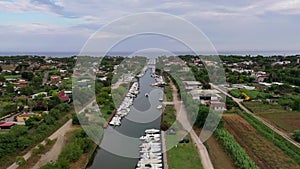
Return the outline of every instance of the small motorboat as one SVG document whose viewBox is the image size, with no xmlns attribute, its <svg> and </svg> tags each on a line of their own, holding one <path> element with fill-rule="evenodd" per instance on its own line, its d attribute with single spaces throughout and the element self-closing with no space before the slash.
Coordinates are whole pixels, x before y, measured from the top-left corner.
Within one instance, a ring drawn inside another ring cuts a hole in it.
<svg viewBox="0 0 300 169">
<path fill-rule="evenodd" d="M 149 94 L 147 93 L 145 93 L 145 97 L 149 97 Z"/>
<path fill-rule="evenodd" d="M 145 130 L 145 133 L 148 134 L 155 134 L 160 132 L 160 130 L 156 129 L 149 129 Z"/>
<path fill-rule="evenodd" d="M 162 105 L 158 105 L 160 106 L 157 106 L 157 109 L 162 109 Z"/>
</svg>

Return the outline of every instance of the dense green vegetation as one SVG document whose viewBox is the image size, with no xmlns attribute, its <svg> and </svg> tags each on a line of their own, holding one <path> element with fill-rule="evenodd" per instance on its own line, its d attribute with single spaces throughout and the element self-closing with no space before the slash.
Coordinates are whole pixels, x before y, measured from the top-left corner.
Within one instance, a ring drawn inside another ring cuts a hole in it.
<svg viewBox="0 0 300 169">
<path fill-rule="evenodd" d="M 252 83 L 255 79 L 256 78 L 249 75 L 250 74 L 243 72 L 245 73 L 233 72 L 229 71 L 231 70 L 226 71 L 229 73 L 228 78 L 227 76 L 226 81 L 232 84 L 247 83 Z"/>
<path fill-rule="evenodd" d="M 166 105 L 166 107 L 165 107 L 163 112 L 161 125 L 161 129 L 165 131 L 171 127 L 176 120 L 176 110 L 175 110 L 173 105 Z"/>
<path fill-rule="evenodd" d="M 60 127 L 67 120 L 62 118 L 69 113 L 70 109 L 69 104 L 63 103 L 58 105 L 49 111 L 49 114 L 44 114 L 40 117 L 37 116 L 33 117 L 26 121 L 26 126 L 15 126 L 5 134 L 0 134 L 0 164 L 2 165 L 28 147 L 32 147 L 43 140 Z"/>
<path fill-rule="evenodd" d="M 13 112 L 16 112 L 17 110 L 17 105 L 13 103 L 2 103 L 0 107 L 0 117 L 2 117 Z"/>
<path fill-rule="evenodd" d="M 85 130 L 81 129 L 80 130 L 74 133 L 73 136 L 72 141 L 65 146 L 62 150 L 60 154 L 56 163 L 54 164 L 48 164 L 40 168 L 43 169 L 67 169 L 71 168 L 69 166 L 70 163 L 75 162 L 80 158 L 82 154 L 92 151 L 94 143 L 92 141 L 84 131 Z"/>
<path fill-rule="evenodd" d="M 221 143 L 225 149 L 230 155 L 235 162 L 235 165 L 240 169 L 256 169 L 260 168 L 256 166 L 256 165 L 248 155 L 245 151 L 237 142 L 234 138 L 226 129 L 222 128 L 217 128 L 219 129 L 215 130 L 214 134 L 216 137 Z"/>
<path fill-rule="evenodd" d="M 300 130 L 295 130 L 293 133 L 293 137 L 295 141 L 300 142 Z"/>
<path fill-rule="evenodd" d="M 173 101 L 172 88 L 171 86 L 165 86 L 164 89 L 164 93 L 168 102 Z"/>
<path fill-rule="evenodd" d="M 266 126 L 262 123 L 257 120 L 252 116 L 246 113 L 241 113 L 243 112 L 238 111 L 238 114 L 242 116 L 245 119 L 260 133 L 272 142 L 278 147 L 283 150 L 286 154 L 292 158 L 299 164 L 300 164 L 300 150 L 288 141 L 276 133 L 273 132 L 270 128 Z"/>
</svg>

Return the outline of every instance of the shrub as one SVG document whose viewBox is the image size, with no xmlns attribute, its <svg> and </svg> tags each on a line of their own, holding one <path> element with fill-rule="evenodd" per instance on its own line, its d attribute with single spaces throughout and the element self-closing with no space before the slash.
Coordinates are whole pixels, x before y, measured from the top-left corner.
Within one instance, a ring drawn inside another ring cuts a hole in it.
<svg viewBox="0 0 300 169">
<path fill-rule="evenodd" d="M 16 159 L 16 163 L 20 166 L 24 165 L 25 163 L 26 165 L 26 161 L 23 156 L 17 156 Z"/>
</svg>

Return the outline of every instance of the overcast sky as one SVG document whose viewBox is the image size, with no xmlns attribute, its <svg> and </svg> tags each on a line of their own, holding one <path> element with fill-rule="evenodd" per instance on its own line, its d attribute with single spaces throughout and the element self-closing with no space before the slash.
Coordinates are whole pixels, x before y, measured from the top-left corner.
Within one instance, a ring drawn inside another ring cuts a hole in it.
<svg viewBox="0 0 300 169">
<path fill-rule="evenodd" d="M 206 0 L 201 1 L 197 0 L 181 2 L 174 0 L 157 1 L 151 0 L 112 0 L 108 1 L 98 0 L 0 0 L 0 52 L 39 51 L 48 52 L 79 51 L 87 40 L 93 33 L 104 25 L 123 16 L 130 15 L 139 12 L 162 12 L 172 14 L 183 18 L 191 22 L 203 31 L 211 41 L 218 51 L 237 51 L 246 50 L 250 51 L 265 50 L 287 51 L 292 50 L 300 51 L 300 0 Z M 151 41 L 144 43 L 154 43 Z"/>
</svg>

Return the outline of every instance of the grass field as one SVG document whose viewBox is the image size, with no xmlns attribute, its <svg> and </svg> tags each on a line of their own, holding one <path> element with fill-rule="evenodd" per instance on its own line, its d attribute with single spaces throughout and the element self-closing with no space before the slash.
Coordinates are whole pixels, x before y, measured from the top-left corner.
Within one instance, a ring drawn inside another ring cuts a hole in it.
<svg viewBox="0 0 300 169">
<path fill-rule="evenodd" d="M 225 121 L 225 127 L 234 137 L 238 142 L 247 152 L 250 157 L 255 161 L 256 165 L 263 169 L 276 168 L 291 168 L 296 169 L 300 168 L 300 167 L 293 159 L 288 156 L 280 149 L 267 139 L 261 135 L 257 130 L 244 119 L 240 116 L 236 114 L 227 114 L 223 116 Z"/>
<path fill-rule="evenodd" d="M 230 90 L 229 93 L 233 96 L 237 98 L 244 98 L 244 96 L 240 93 L 242 92 L 246 93 L 252 100 L 258 99 L 267 98 L 271 95 L 270 94 L 261 92 L 256 90 L 239 89 L 238 89 L 232 89 L 234 90 Z"/>
<path fill-rule="evenodd" d="M 178 144 L 176 148 L 176 146 L 172 148 L 167 152 L 168 164 L 170 169 L 203 169 L 199 155 L 195 146 L 194 143 L 190 142 L 188 143 L 186 143 Z M 167 147 L 168 145 L 168 139 L 169 141 L 171 140 L 173 141 L 177 139 L 177 135 L 167 135 Z M 190 136 L 187 137 L 191 140 Z"/>
<path fill-rule="evenodd" d="M 248 107 L 253 113 L 257 114 L 270 122 L 280 128 L 289 133 L 293 132 L 295 130 L 300 128 L 300 122 L 299 124 L 300 118 L 300 112 L 296 111 L 290 111 L 286 110 L 281 106 L 278 104 L 264 104 L 261 102 L 244 102 L 244 105 Z"/>
</svg>

